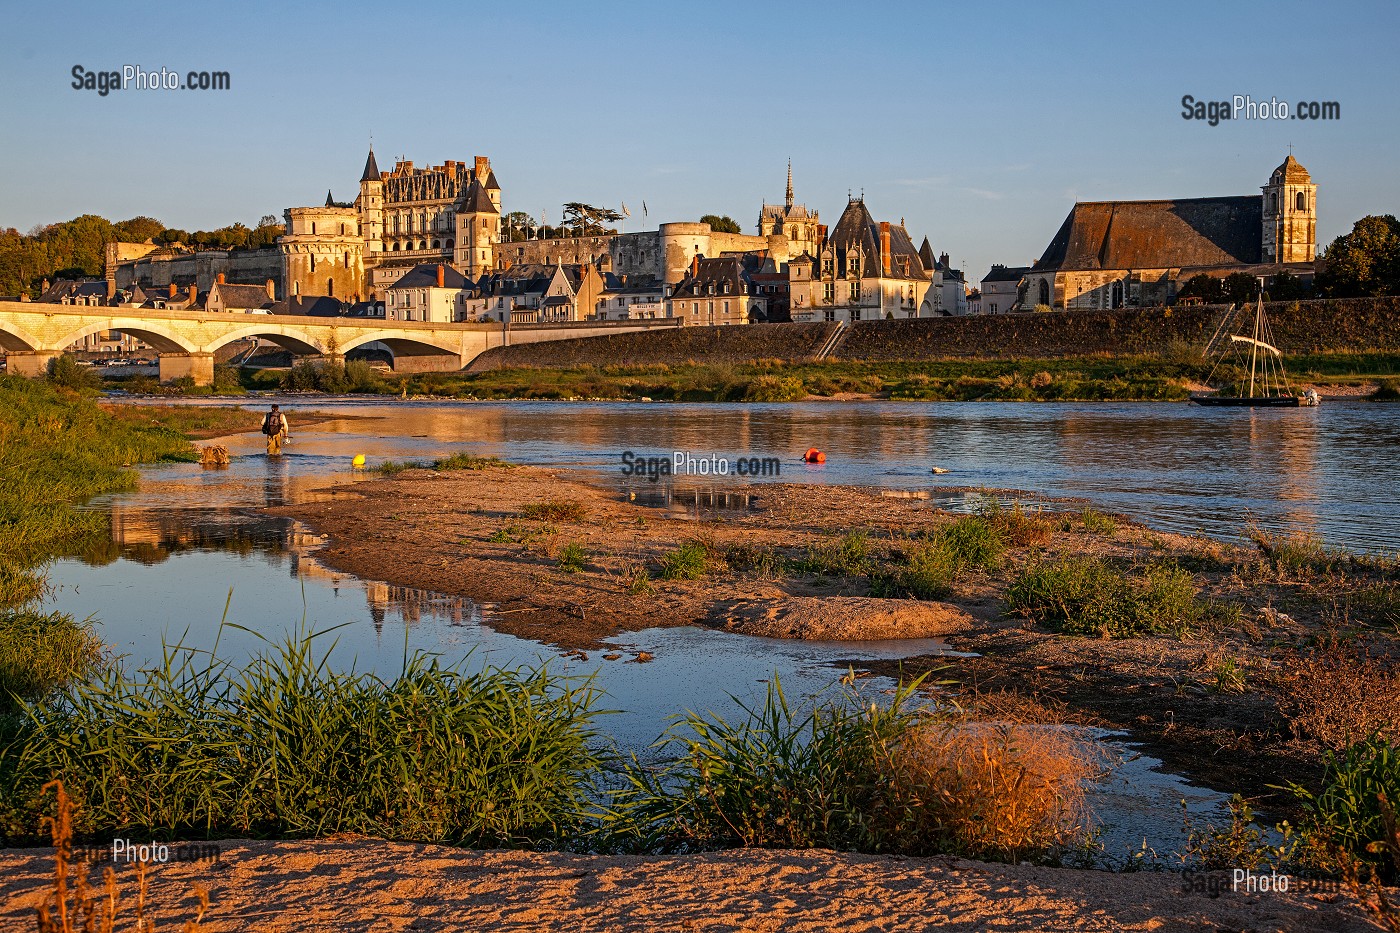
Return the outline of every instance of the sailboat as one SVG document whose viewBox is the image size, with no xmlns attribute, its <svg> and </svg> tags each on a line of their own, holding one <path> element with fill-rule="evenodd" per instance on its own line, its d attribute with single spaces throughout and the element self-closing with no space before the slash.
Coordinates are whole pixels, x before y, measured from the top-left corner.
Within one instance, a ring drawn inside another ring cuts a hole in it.
<svg viewBox="0 0 1400 933">
<path fill-rule="evenodd" d="M 1237 395 L 1216 394 L 1192 396 L 1191 401 L 1203 406 L 1284 407 L 1312 406 L 1317 404 L 1317 394 L 1312 391 L 1301 397 L 1290 386 L 1283 363 L 1282 354 L 1274 344 L 1270 326 L 1264 309 L 1262 289 L 1255 306 L 1251 335 L 1229 334 L 1226 346 L 1245 368 L 1246 364 L 1243 358 L 1247 354 L 1248 381 L 1241 379 Z M 1212 377 L 1227 355 L 1223 351 L 1211 373 Z"/>
</svg>

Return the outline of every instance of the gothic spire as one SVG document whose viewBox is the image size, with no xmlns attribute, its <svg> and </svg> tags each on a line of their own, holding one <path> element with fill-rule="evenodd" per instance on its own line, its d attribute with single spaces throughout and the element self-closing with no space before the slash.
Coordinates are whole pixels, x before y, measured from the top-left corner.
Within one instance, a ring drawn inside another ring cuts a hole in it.
<svg viewBox="0 0 1400 933">
<path fill-rule="evenodd" d="M 365 166 L 360 182 L 371 181 L 378 181 L 380 177 L 380 173 L 378 168 L 373 149 L 371 145 Z"/>
<path fill-rule="evenodd" d="M 787 169 L 787 176 L 786 197 L 785 201 L 786 209 L 789 213 L 793 209 L 794 203 L 794 196 L 792 178 L 792 173 L 791 160 L 789 157 Z"/>
</svg>

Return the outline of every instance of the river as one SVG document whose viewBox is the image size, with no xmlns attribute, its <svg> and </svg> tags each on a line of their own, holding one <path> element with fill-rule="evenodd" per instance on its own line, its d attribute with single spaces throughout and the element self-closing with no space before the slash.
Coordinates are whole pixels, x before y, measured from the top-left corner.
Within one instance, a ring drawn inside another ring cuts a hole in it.
<svg viewBox="0 0 1400 933">
<path fill-rule="evenodd" d="M 283 406 L 340 415 L 296 434 L 283 458 L 266 458 L 258 434 L 219 439 L 235 457 L 225 471 L 184 464 L 142 469 L 141 489 L 89 503 L 112 517 L 111 545 L 52 566 L 53 608 L 99 619 L 104 640 L 133 668 L 155 662 L 166 644 L 179 642 L 237 659 L 258 648 L 258 636 L 220 624 L 224 619 L 275 641 L 297 631 L 336 629 L 323 639 L 337 664 L 393 675 L 407 650 L 428 650 L 469 666 L 547 663 L 556 670 L 595 678 L 613 714 L 602 725 L 621 747 L 644 754 L 674 715 L 689 709 L 738 715 L 737 702 L 756 702 L 776 676 L 791 697 L 806 697 L 830 688 L 848 660 L 902 657 L 944 650 L 938 642 L 826 644 L 759 639 L 695 628 L 642 631 L 616 638 L 616 659 L 560 654 L 550 647 L 494 632 L 471 600 L 363 581 L 326 569 L 315 560 L 319 539 L 294 523 L 260 514 L 260 508 L 310 500 L 331 484 L 364 480 L 351 459 L 431 458 L 461 451 L 519 462 L 584 469 L 647 503 L 665 504 L 673 491 L 691 489 L 706 503 L 741 484 L 737 477 L 681 477 L 655 482 L 622 476 L 623 453 L 663 458 L 680 449 L 697 458 L 777 457 L 781 473 L 756 480 L 876 485 L 928 496 L 932 504 L 967 508 L 966 487 L 1022 490 L 1038 496 L 1075 497 L 1166 529 L 1237 539 L 1247 524 L 1315 533 L 1331 544 L 1365 550 L 1400 550 L 1393 463 L 1400 446 L 1400 407 L 1347 402 L 1294 410 L 1205 410 L 1183 405 L 1139 405 L 839 402 L 780 405 L 540 402 L 440 402 L 282 398 Z M 1126 762 L 1099 797 L 1117 851 L 1147 833 L 1162 852 L 1179 842 L 1179 799 L 1198 812 L 1219 804 L 1221 794 L 1151 770 L 1150 758 Z M 828 454 L 824 465 L 803 464 L 798 455 L 811 446 Z M 875 677 L 864 688 L 878 695 L 894 685 Z M 634 661 L 642 650 L 655 657 L 648 664 Z"/>
</svg>

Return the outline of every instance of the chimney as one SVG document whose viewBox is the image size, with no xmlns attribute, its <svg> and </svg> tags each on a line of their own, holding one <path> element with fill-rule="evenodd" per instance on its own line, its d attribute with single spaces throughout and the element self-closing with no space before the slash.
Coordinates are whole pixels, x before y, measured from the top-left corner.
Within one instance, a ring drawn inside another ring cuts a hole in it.
<svg viewBox="0 0 1400 933">
<path fill-rule="evenodd" d="M 265 286 L 269 301 L 275 301 L 275 283 L 273 279 L 268 278 Z"/>
<path fill-rule="evenodd" d="M 177 286 L 172 280 L 168 287 L 168 297 L 173 298 L 177 295 Z"/>
<path fill-rule="evenodd" d="M 482 156 L 475 156 L 475 162 L 474 173 L 477 179 L 484 183 L 486 176 L 489 172 L 489 158 Z"/>
<path fill-rule="evenodd" d="M 40 288 L 41 295 L 48 292 L 51 286 L 50 281 L 46 278 L 44 278 L 41 283 L 41 290 Z"/>
<path fill-rule="evenodd" d="M 891 274 L 891 226 L 889 222 L 880 222 L 879 226 L 880 234 L 880 247 L 883 275 L 888 278 Z"/>
<path fill-rule="evenodd" d="M 452 161 L 447 161 L 442 167 L 449 179 L 455 179 L 457 171 L 456 163 Z"/>
<path fill-rule="evenodd" d="M 693 278 L 698 275 L 698 269 L 699 257 L 698 252 L 692 259 L 690 267 L 690 274 Z"/>
<path fill-rule="evenodd" d="M 439 263 L 436 270 L 436 287 L 441 288 L 445 287 L 445 269 L 443 264 Z"/>
<path fill-rule="evenodd" d="M 216 277 L 216 284 L 225 284 L 225 273 L 218 273 Z"/>
<path fill-rule="evenodd" d="M 188 295 L 189 303 L 192 307 L 197 304 L 198 294 L 198 289 L 196 284 L 191 284 L 188 288 Z"/>
<path fill-rule="evenodd" d="M 827 225 L 817 225 L 817 249 L 819 251 L 825 247 L 827 239 L 828 229 Z"/>
<path fill-rule="evenodd" d="M 115 298 L 117 289 L 114 277 L 106 280 L 106 297 L 108 301 L 110 301 Z"/>
</svg>

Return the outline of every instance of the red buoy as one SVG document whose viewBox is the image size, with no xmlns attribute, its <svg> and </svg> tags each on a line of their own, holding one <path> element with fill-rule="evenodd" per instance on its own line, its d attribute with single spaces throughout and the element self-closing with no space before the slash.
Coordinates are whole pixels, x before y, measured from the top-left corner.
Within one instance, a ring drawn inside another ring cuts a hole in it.
<svg viewBox="0 0 1400 933">
<path fill-rule="evenodd" d="M 809 448 L 803 456 L 804 462 L 811 463 L 824 463 L 826 459 L 825 454 L 816 448 Z"/>
</svg>

